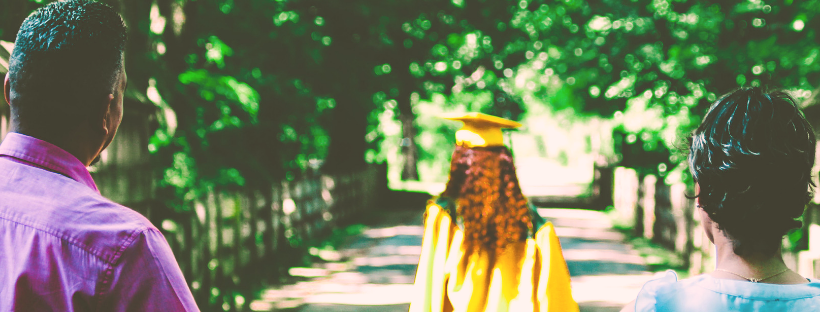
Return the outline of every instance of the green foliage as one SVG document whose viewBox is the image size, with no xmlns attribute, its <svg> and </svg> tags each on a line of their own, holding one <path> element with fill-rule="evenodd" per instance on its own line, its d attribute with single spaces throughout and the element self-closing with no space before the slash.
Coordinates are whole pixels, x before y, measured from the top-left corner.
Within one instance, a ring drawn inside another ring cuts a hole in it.
<svg viewBox="0 0 820 312">
<path fill-rule="evenodd" d="M 228 101 L 215 101 L 222 115 L 221 119 L 216 121 L 210 126 L 211 130 L 220 130 L 229 125 L 241 128 L 242 124 L 238 117 L 231 115 L 231 109 L 228 103 L 238 105 L 248 116 L 252 123 L 256 123 L 259 109 L 259 94 L 253 88 L 231 76 L 226 76 L 212 75 L 207 70 L 201 69 L 196 70 L 189 70 L 179 75 L 179 80 L 183 85 L 195 84 L 199 90 L 199 94 L 202 99 L 208 102 L 214 102 L 218 94 Z M 228 121 L 227 125 L 222 121 Z"/>
<path fill-rule="evenodd" d="M 156 104 L 158 129 L 147 144 L 162 180 L 159 195 L 170 209 L 183 210 L 214 189 L 265 188 L 318 167 L 327 173 L 359 170 L 368 163 L 389 162 L 391 180 L 402 179 L 403 160 L 418 163 L 421 180 L 440 181 L 446 176 L 457 124 L 435 118 L 439 113 L 477 111 L 522 121 L 530 133 L 538 137 L 533 153 L 567 166 L 589 154 L 604 155 L 643 174 L 657 174 L 669 181 L 689 181 L 681 147 L 681 138 L 697 124 L 709 106 L 721 95 L 738 87 L 763 85 L 790 90 L 799 100 L 812 99 L 820 82 L 820 48 L 816 45 L 820 1 L 766 0 L 707 1 L 703 0 L 504 0 L 395 0 L 373 1 L 266 0 L 126 1 L 101 0 L 122 10 L 130 31 L 126 64 L 130 87 Z M 0 0 L 0 40 L 13 41 L 21 21 L 32 11 L 51 0 Z M 680 268 L 678 260 L 645 241 L 634 241 L 655 269 Z M 231 290 L 211 288 L 211 303 L 245 301 Z M 792 232 L 787 249 L 806 244 L 803 232 Z M 337 240 L 357 233 L 355 227 L 334 234 Z M 306 249 L 310 245 L 294 236 L 292 243 Z M 214 271 L 220 264 L 215 259 L 207 267 Z M 321 246 L 337 246 L 342 241 L 329 241 Z"/>
<path fill-rule="evenodd" d="M 538 1 L 468 3 L 465 8 L 443 9 L 430 28 L 454 18 L 451 24 L 461 26 L 455 33 L 440 35 L 427 60 L 415 60 L 410 66 L 415 78 L 424 80 L 426 96 L 432 99 L 438 94 L 446 95 L 446 107 L 463 99 L 489 91 L 504 95 L 493 97 L 488 109 L 477 109 L 519 120 L 545 103 L 553 110 L 572 110 L 580 117 L 585 115 L 600 116 L 615 121 L 616 154 L 623 164 L 641 169 L 643 173 L 665 174 L 676 171 L 685 179 L 686 173 L 679 168 L 683 159 L 677 151 L 682 145 L 682 136 L 696 125 L 710 103 L 720 95 L 737 87 L 762 85 L 790 90 L 800 99 L 807 99 L 818 80 L 818 49 L 811 43 L 816 33 L 805 25 L 819 12 L 813 1 L 798 3 L 787 1 L 749 1 L 719 2 L 690 0 L 680 1 L 633 1 L 628 6 L 618 0 L 594 2 L 577 0 L 553 3 Z M 421 125 L 420 137 L 437 128 Z M 422 153 L 422 160 L 442 157 Z M 443 74 L 451 78 L 444 80 L 438 78 Z M 449 135 L 446 131 L 434 135 Z"/>
<path fill-rule="evenodd" d="M 159 129 L 149 143 L 162 170 L 170 201 L 192 199 L 211 186 L 240 187 L 293 179 L 306 170 L 323 165 L 326 172 L 354 170 L 368 163 L 389 162 L 392 177 L 397 179 L 409 145 L 418 146 L 418 162 L 426 166 L 423 176 L 444 176 L 456 125 L 433 118 L 439 112 L 479 111 L 527 122 L 532 129 L 548 115 L 567 129 L 593 121 L 601 123 L 600 129 L 583 130 L 613 137 L 583 152 L 604 154 L 625 165 L 672 179 L 689 179 L 682 168 L 681 137 L 697 124 L 710 104 L 722 94 L 738 87 L 763 85 L 789 90 L 801 100 L 810 98 L 820 80 L 820 49 L 815 45 L 819 1 L 763 0 L 708 1 L 704 0 L 658 0 L 476 1 L 391 0 L 378 2 L 355 0 L 341 2 L 309 0 L 245 1 L 203 0 L 193 1 L 158 0 L 148 3 L 106 1 L 125 11 L 131 31 L 128 59 L 130 81 L 163 111 Z M 26 13 L 49 1 L 7 1 L 0 5 L 2 39 L 10 41 Z M 556 160 L 574 160 L 582 152 L 566 150 L 555 153 Z"/>
<path fill-rule="evenodd" d="M 784 244 L 783 249 L 789 251 L 799 251 L 805 248 L 800 248 L 799 243 L 803 240 L 804 234 L 802 229 L 795 229 L 790 232 L 786 235 L 786 239 L 784 240 Z"/>
</svg>

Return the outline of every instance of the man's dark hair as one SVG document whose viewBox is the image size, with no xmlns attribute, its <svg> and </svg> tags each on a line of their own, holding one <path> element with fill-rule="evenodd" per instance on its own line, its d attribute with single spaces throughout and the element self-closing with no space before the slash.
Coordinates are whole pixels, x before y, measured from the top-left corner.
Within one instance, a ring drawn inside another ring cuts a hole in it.
<svg viewBox="0 0 820 312">
<path fill-rule="evenodd" d="M 114 91 L 123 63 L 122 59 L 126 38 L 126 28 L 120 16 L 114 9 L 102 3 L 83 0 L 72 0 L 52 3 L 36 11 L 26 18 L 18 33 L 10 60 L 9 76 L 16 117 L 28 124 L 58 125 L 63 126 L 75 123 L 77 118 L 85 118 L 91 112 L 88 104 L 103 98 Z"/>
<path fill-rule="evenodd" d="M 693 134 L 691 138 L 689 161 L 690 169 L 700 188 L 698 198 L 701 206 L 722 231 L 732 240 L 734 252 L 739 255 L 762 254 L 768 255 L 774 253 L 780 245 L 783 236 L 790 230 L 801 226 L 800 217 L 812 196 L 814 184 L 811 177 L 811 170 L 815 161 L 815 134 L 792 97 L 783 92 L 766 93 L 759 88 L 745 88 L 727 94 L 711 106 L 702 123 Z"/>
</svg>

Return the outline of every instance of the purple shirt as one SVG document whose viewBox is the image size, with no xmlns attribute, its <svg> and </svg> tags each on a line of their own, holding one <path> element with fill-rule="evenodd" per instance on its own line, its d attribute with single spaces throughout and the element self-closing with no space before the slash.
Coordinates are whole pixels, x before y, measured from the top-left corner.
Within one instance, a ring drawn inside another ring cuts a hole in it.
<svg viewBox="0 0 820 312">
<path fill-rule="evenodd" d="M 167 242 L 159 230 L 140 214 L 101 196 L 92 178 L 82 163 L 71 154 L 52 144 L 35 138 L 10 132 L 0 145 L 0 311 L 199 311 Z"/>
</svg>

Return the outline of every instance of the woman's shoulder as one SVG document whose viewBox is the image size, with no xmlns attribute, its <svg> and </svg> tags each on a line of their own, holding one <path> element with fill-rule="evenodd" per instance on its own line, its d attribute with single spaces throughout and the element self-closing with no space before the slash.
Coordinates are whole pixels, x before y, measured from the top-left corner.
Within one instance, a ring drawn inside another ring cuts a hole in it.
<svg viewBox="0 0 820 312">
<path fill-rule="evenodd" d="M 702 284 L 706 276 L 700 275 L 685 279 L 679 279 L 677 274 L 672 269 L 658 274 L 660 276 L 645 283 L 639 292 L 635 302 L 635 311 L 656 311 L 656 307 L 662 304 L 663 301 L 676 300 L 676 298 L 683 298 L 691 295 L 690 291 L 698 289 L 697 285 Z"/>
<path fill-rule="evenodd" d="M 676 273 L 671 270 L 667 270 L 655 278 L 645 283 L 639 293 L 638 299 L 650 299 L 654 300 L 659 294 L 669 292 L 671 288 L 679 287 L 682 286 Z"/>
<path fill-rule="evenodd" d="M 809 300 L 798 304 L 814 307 L 820 307 L 820 281 L 811 279 L 808 284 L 784 285 L 760 283 L 752 283 L 743 281 L 719 279 L 707 274 L 699 275 L 684 279 L 679 279 L 673 271 L 667 271 L 660 277 L 647 282 L 640 291 L 635 302 L 635 311 L 660 311 L 659 307 L 680 309 L 686 306 L 684 310 L 706 306 L 722 306 L 727 296 L 735 298 L 734 303 L 740 306 L 752 305 L 765 303 L 771 305 L 779 302 L 784 303 L 794 300 Z M 700 299 L 696 301 L 689 300 L 696 297 Z"/>
<path fill-rule="evenodd" d="M 449 223 L 454 223 L 458 228 L 463 228 L 463 223 L 456 213 L 455 205 L 453 204 L 454 200 L 444 197 L 434 197 L 428 200 L 425 211 L 423 215 L 423 218 L 425 225 L 431 222 L 439 222 L 436 220 L 442 220 L 447 219 Z"/>
<path fill-rule="evenodd" d="M 445 212 L 452 216 L 455 215 L 455 207 L 454 200 L 450 198 L 442 196 L 436 196 L 429 199 L 426 206 L 427 213 L 431 212 L 431 209 L 442 212 Z"/>
</svg>

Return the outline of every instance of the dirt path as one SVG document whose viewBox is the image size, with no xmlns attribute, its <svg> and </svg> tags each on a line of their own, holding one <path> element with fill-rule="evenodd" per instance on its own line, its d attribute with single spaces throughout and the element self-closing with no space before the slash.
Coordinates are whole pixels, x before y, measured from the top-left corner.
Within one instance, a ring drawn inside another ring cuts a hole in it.
<svg viewBox="0 0 820 312">
<path fill-rule="evenodd" d="M 422 217 L 420 212 L 396 212 L 388 217 L 381 225 L 372 227 L 352 239 L 338 252 L 320 252 L 324 259 L 346 259 L 316 265 L 312 268 L 294 268 L 291 273 L 306 276 L 304 281 L 282 287 L 270 289 L 264 292 L 261 299 L 252 302 L 251 307 L 253 311 L 290 311 L 309 312 L 332 311 L 358 311 L 403 312 L 408 310 L 410 297 L 423 234 Z M 623 241 L 623 235 L 613 229 L 609 219 L 602 213 L 595 211 L 568 209 L 538 209 L 540 213 L 554 224 L 561 240 L 564 253 L 572 277 L 573 297 L 578 301 L 582 311 L 616 311 L 633 299 L 643 284 L 652 277 L 644 265 L 643 259 Z"/>
</svg>

